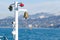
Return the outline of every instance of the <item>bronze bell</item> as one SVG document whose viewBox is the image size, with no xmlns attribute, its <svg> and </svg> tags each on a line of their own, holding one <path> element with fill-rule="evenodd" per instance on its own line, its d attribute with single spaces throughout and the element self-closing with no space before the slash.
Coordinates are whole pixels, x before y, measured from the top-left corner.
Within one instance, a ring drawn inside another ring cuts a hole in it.
<svg viewBox="0 0 60 40">
<path fill-rule="evenodd" d="M 24 12 L 24 18 L 27 19 L 28 17 L 28 12 Z"/>
</svg>

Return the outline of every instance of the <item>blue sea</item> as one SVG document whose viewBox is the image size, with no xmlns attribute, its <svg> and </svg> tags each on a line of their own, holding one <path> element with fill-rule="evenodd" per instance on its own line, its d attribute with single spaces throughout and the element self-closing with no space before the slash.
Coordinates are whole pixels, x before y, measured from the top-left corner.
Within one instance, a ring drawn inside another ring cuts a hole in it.
<svg viewBox="0 0 60 40">
<path fill-rule="evenodd" d="M 45 28 L 47 29 L 43 28 L 37 28 L 33 29 L 35 28 L 31 29 L 23 28 L 19 28 L 19 40 L 60 40 L 60 29 L 58 28 Z M 0 36 L 5 36 L 9 39 L 7 40 L 14 40 L 12 33 L 11 33 L 13 29 L 11 28 L 0 28 Z"/>
</svg>

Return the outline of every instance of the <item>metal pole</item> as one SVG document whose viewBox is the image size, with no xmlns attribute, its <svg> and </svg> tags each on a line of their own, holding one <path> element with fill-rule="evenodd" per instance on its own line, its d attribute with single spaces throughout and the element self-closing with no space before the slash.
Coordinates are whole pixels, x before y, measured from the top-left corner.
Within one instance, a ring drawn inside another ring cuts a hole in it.
<svg viewBox="0 0 60 40">
<path fill-rule="evenodd" d="M 14 13 L 15 19 L 15 20 L 13 24 L 14 30 L 12 32 L 14 39 L 14 40 L 18 40 L 18 12 L 23 11 L 24 12 L 28 10 L 26 9 L 18 9 L 18 4 L 21 4 L 17 2 L 13 2 L 15 3 L 10 5 L 14 5 L 14 9 L 15 13 L 14 11 L 15 15 Z"/>
<path fill-rule="evenodd" d="M 15 6 L 14 4 L 15 10 L 14 8 L 15 12 L 15 40 L 18 40 L 18 12 L 23 11 L 24 12 L 28 10 L 26 9 L 19 9 L 18 11 L 18 2 L 15 2 Z"/>
<path fill-rule="evenodd" d="M 15 38 L 15 40 L 18 40 L 18 10 L 17 11 L 16 9 L 18 9 L 18 3 L 19 2 L 15 2 L 15 20 L 16 25 L 15 28 L 16 33 Z"/>
</svg>

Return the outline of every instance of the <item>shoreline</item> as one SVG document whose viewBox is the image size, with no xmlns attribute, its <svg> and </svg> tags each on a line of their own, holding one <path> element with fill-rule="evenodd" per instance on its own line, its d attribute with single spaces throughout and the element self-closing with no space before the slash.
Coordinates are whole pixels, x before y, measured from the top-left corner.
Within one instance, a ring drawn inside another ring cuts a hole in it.
<svg viewBox="0 0 60 40">
<path fill-rule="evenodd" d="M 30 28 L 33 29 L 60 29 L 60 28 Z M 0 27 L 1 28 L 14 28 L 12 27 Z M 18 28 L 21 29 L 31 29 L 29 28 Z"/>
</svg>

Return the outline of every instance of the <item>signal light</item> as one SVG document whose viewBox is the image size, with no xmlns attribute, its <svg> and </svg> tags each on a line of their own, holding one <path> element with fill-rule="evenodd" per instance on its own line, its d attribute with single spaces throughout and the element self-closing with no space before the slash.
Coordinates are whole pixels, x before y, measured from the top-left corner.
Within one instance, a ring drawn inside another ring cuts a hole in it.
<svg viewBox="0 0 60 40">
<path fill-rule="evenodd" d="M 28 17 L 28 13 L 26 12 L 24 12 L 24 18 L 27 19 Z"/>
<path fill-rule="evenodd" d="M 22 3 L 20 3 L 20 7 L 23 7 L 25 5 Z"/>
<path fill-rule="evenodd" d="M 13 7 L 10 5 L 8 9 L 11 11 L 13 10 Z"/>
</svg>

